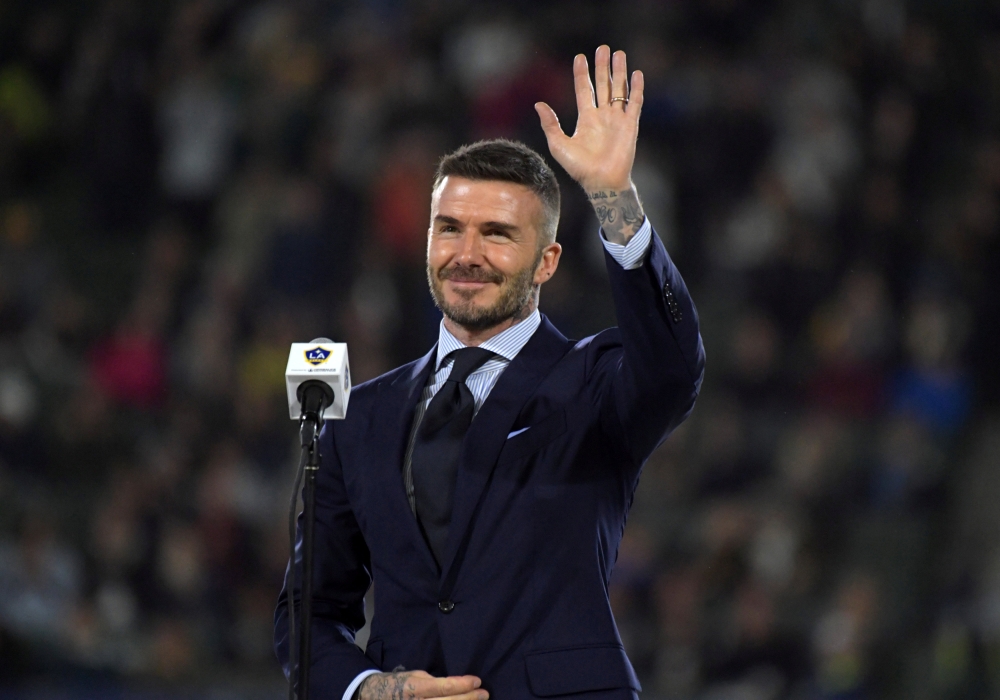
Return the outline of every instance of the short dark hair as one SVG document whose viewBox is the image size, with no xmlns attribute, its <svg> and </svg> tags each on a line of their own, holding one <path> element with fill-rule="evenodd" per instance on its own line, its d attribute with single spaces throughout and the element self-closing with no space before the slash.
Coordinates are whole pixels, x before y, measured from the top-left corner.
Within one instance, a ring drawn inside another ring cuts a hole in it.
<svg viewBox="0 0 1000 700">
<path fill-rule="evenodd" d="M 437 168 L 434 184 L 434 190 L 446 176 L 455 176 L 473 180 L 490 180 L 510 182 L 525 186 L 539 197 L 543 205 L 545 216 L 540 246 L 555 241 L 560 211 L 560 189 L 554 173 L 541 155 L 521 142 L 501 138 L 480 141 L 465 145 L 442 157 Z"/>
</svg>

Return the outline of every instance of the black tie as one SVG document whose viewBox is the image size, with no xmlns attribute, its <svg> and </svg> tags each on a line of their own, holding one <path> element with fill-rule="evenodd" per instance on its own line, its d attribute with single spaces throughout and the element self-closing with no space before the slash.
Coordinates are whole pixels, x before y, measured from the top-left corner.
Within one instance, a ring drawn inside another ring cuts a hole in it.
<svg viewBox="0 0 1000 700">
<path fill-rule="evenodd" d="M 437 562 L 442 565 L 451 517 L 453 496 L 463 442 L 474 415 L 475 400 L 465 381 L 468 376 L 495 354 L 480 348 L 463 348 L 452 353 L 454 360 L 450 375 L 429 404 L 417 433 L 411 457 L 411 468 L 416 504 L 417 517 Z"/>
</svg>

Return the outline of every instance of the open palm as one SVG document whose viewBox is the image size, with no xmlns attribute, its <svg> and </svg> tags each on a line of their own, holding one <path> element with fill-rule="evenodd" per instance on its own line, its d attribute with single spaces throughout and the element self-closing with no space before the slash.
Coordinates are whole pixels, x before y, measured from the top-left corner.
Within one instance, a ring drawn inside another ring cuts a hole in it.
<svg viewBox="0 0 1000 700">
<path fill-rule="evenodd" d="M 548 104 L 539 102 L 535 106 L 552 155 L 569 174 L 589 193 L 605 190 L 619 190 L 631 187 L 630 175 L 634 159 L 643 94 L 643 77 L 641 71 L 635 71 L 628 86 L 625 53 L 619 50 L 612 56 L 609 46 L 603 45 L 597 49 L 595 59 L 595 85 L 591 83 L 587 59 L 582 53 L 575 57 L 573 66 L 578 118 L 573 137 L 568 136 L 563 132 L 556 114 Z"/>
</svg>

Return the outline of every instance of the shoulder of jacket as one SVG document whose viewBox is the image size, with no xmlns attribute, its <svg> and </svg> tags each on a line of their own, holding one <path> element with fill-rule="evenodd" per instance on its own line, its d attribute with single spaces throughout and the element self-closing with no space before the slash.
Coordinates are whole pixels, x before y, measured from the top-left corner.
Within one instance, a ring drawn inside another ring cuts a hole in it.
<svg viewBox="0 0 1000 700">
<path fill-rule="evenodd" d="M 620 330 L 616 327 L 612 327 L 604 330 L 596 334 L 575 342 L 573 347 L 571 353 L 601 354 L 606 351 L 622 347 L 622 340 Z"/>
</svg>

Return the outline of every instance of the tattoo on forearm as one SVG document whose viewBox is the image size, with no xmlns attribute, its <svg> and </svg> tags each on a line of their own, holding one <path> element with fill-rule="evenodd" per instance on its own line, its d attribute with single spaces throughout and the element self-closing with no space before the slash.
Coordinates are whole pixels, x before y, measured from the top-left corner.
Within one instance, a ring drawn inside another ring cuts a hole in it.
<svg viewBox="0 0 1000 700">
<path fill-rule="evenodd" d="M 617 213 L 614 208 L 610 208 L 602 204 L 595 207 L 595 210 L 599 220 L 603 226 L 606 224 L 613 223 L 617 217 Z"/>
<path fill-rule="evenodd" d="M 641 227 L 645 217 L 641 204 L 634 188 L 620 191 L 603 191 L 591 192 L 586 195 L 593 205 L 601 226 L 608 241 L 624 245 L 635 235 Z"/>
<path fill-rule="evenodd" d="M 622 222 L 625 226 L 634 227 L 636 232 L 641 225 L 645 217 L 640 204 L 636 198 L 634 202 L 627 202 L 622 206 L 621 211 Z"/>
<path fill-rule="evenodd" d="M 617 197 L 618 193 L 612 190 L 607 192 L 603 191 L 600 191 L 588 194 L 587 196 L 589 200 L 593 201 L 601 199 L 605 199 Z"/>
<path fill-rule="evenodd" d="M 359 700 L 411 700 L 414 696 L 414 688 L 408 684 L 409 672 L 394 672 L 392 673 L 377 673 L 366 678 L 361 684 L 358 696 Z"/>
</svg>

